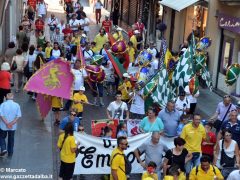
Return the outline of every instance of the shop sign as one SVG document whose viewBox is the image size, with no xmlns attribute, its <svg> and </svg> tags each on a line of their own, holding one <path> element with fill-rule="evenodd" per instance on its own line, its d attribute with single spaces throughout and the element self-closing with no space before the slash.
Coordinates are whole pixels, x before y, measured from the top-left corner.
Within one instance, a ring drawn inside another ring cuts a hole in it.
<svg viewBox="0 0 240 180">
<path fill-rule="evenodd" d="M 240 18 L 228 16 L 224 14 L 221 14 L 220 12 L 219 17 L 219 26 L 224 29 L 226 29 L 230 31 L 235 32 L 240 34 Z"/>
</svg>

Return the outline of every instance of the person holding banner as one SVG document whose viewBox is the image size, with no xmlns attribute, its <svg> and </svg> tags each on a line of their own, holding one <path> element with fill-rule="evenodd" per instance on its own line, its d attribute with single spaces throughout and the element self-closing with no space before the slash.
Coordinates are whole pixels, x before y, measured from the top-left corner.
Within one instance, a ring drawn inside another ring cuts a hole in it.
<svg viewBox="0 0 240 180">
<path fill-rule="evenodd" d="M 162 160 L 162 154 L 168 150 L 167 146 L 161 142 L 160 141 L 160 133 L 155 131 L 152 134 L 151 140 L 148 141 L 142 144 L 141 146 L 134 150 L 134 154 L 140 164 L 144 169 L 145 171 L 147 168 L 147 166 L 151 161 L 156 163 L 157 166 L 156 167 L 155 173 L 157 173 L 158 177 L 159 180 L 161 180 L 161 176 Z M 140 157 L 140 153 L 141 155 L 144 151 L 145 153 L 145 161 L 144 163 Z"/>
<path fill-rule="evenodd" d="M 112 151 L 110 163 L 111 171 L 110 180 L 127 180 L 127 177 L 125 173 L 125 167 L 124 150 L 126 150 L 128 145 L 127 138 L 125 137 L 119 137 L 117 140 L 117 148 L 116 148 Z"/>
<path fill-rule="evenodd" d="M 126 103 L 121 100 L 122 96 L 121 92 L 119 90 L 116 94 L 116 100 L 110 103 L 108 107 L 106 113 L 107 111 L 107 115 L 108 119 L 113 120 L 115 119 L 124 120 L 123 115 L 125 110 L 126 114 L 126 120 L 130 119 L 129 118 L 129 113 L 128 108 Z"/>
<path fill-rule="evenodd" d="M 68 180 L 72 179 L 73 174 L 75 165 L 76 155 L 77 144 L 75 143 L 75 139 L 73 135 L 74 128 L 71 122 L 68 122 L 65 127 L 64 129 L 65 129 L 64 133 L 60 134 L 57 145 L 60 150 L 60 156 L 61 162 L 59 175 L 59 179 Z"/>
</svg>

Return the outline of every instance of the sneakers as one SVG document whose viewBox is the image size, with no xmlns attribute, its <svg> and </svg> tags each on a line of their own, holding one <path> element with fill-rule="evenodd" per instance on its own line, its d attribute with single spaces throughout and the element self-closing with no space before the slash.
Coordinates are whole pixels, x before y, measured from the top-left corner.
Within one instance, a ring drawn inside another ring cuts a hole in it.
<svg viewBox="0 0 240 180">
<path fill-rule="evenodd" d="M 4 157 L 7 153 L 7 150 L 3 150 L 0 154 L 0 157 Z"/>
</svg>

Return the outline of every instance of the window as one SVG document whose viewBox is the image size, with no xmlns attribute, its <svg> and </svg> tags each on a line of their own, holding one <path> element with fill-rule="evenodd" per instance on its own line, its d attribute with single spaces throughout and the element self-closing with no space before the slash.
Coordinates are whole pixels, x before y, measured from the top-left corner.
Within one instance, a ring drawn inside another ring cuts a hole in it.
<svg viewBox="0 0 240 180">
<path fill-rule="evenodd" d="M 224 39 L 222 52 L 221 61 L 221 70 L 220 72 L 225 75 L 226 75 L 226 72 L 228 68 L 232 63 L 232 56 L 233 50 L 234 40 L 231 38 L 229 38 L 225 36 Z"/>
</svg>

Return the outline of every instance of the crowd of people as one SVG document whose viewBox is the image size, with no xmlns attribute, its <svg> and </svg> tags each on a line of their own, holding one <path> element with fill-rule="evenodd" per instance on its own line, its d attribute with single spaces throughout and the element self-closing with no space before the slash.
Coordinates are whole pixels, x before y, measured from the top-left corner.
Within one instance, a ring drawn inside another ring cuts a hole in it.
<svg viewBox="0 0 240 180">
<path fill-rule="evenodd" d="M 106 107 L 106 118 L 110 120 L 119 120 L 116 134 L 113 134 L 113 130 L 107 126 L 102 129 L 101 138 L 117 138 L 117 146 L 113 151 L 111 157 L 111 170 L 110 179 L 117 180 L 127 180 L 128 163 L 124 155 L 128 145 L 127 121 L 133 119 L 140 119 L 139 133 L 152 133 L 151 139 L 135 149 L 134 154 L 144 171 L 141 179 L 160 179 L 188 179 L 193 180 L 210 179 L 218 180 L 227 178 L 231 180 L 240 178 L 235 169 L 240 168 L 239 154 L 240 138 L 240 102 L 235 105 L 231 102 L 231 97 L 227 95 L 223 97 L 223 101 L 218 104 L 215 114 L 207 121 L 202 121 L 201 115 L 195 113 L 199 91 L 194 95 L 190 94 L 189 85 L 179 90 L 177 100 L 169 100 L 166 106 L 159 111 L 156 107 L 149 107 L 145 110 L 143 91 L 136 88 L 136 83 L 132 79 L 129 73 L 123 73 L 121 82 L 108 55 L 111 50 L 111 43 L 109 39 L 110 33 L 116 42 L 124 39 L 121 28 L 114 26 L 118 24 L 119 8 L 118 1 L 114 6 L 114 10 L 111 14 L 112 21 L 108 15 L 102 21 L 101 14 L 102 4 L 100 0 L 96 1 L 93 7 L 96 17 L 96 24 L 100 24 L 100 31 L 90 43 L 90 22 L 79 0 L 64 0 L 64 9 L 66 16 L 66 24 L 64 19 L 58 19 L 53 13 L 47 19 L 47 10 L 48 6 L 43 0 L 39 0 L 35 5 L 28 4 L 26 11 L 18 30 L 15 43 L 10 42 L 6 51 L 4 61 L 1 65 L 0 78 L 0 145 L 1 151 L 0 156 L 12 156 L 14 143 L 14 133 L 17 127 L 18 120 L 21 116 L 21 110 L 19 105 L 13 101 L 14 95 L 10 90 L 14 89 L 16 94 L 22 90 L 23 85 L 38 70 L 47 62 L 60 58 L 70 62 L 72 72 L 75 78 L 73 88 L 73 99 L 65 102 L 61 97 L 52 97 L 52 110 L 54 114 L 55 125 L 59 127 L 60 136 L 57 145 L 60 150 L 60 157 L 61 161 L 59 177 L 63 179 L 72 179 L 76 158 L 76 153 L 79 142 L 77 144 L 73 135 L 74 131 L 85 134 L 84 128 L 81 123 L 85 105 L 105 106 L 103 99 L 104 93 L 109 96 L 115 96 L 115 100 Z M 152 41 L 145 45 L 145 27 L 140 18 L 128 33 L 129 39 L 127 50 L 130 62 L 129 67 L 139 65 L 135 58 L 144 48 L 153 55 L 151 66 L 155 72 L 160 68 L 159 52 Z M 77 52 L 79 45 L 87 65 L 94 63 L 105 71 L 106 77 L 103 82 L 91 83 L 87 85 L 88 73 L 83 65 L 82 60 L 78 58 Z M 90 103 L 85 93 L 87 87 L 93 91 L 94 102 Z M 34 33 L 36 37 L 36 44 L 30 44 L 30 36 Z M 186 48 L 188 43 L 184 42 L 180 49 L 180 55 Z M 69 115 L 62 119 L 61 111 L 69 111 Z M 37 94 L 32 92 L 27 93 L 34 101 Z M 142 153 L 145 153 L 144 162 L 140 157 Z M 7 147 L 5 140 L 8 135 L 8 143 Z M 47 30 L 50 36 L 46 37 Z"/>
</svg>

